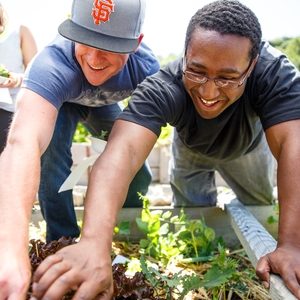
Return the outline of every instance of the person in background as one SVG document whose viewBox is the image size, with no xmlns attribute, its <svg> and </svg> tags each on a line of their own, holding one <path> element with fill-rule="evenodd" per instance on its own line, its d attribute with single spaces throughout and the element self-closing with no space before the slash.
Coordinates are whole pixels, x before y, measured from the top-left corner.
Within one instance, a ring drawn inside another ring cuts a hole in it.
<svg viewBox="0 0 300 300">
<path fill-rule="evenodd" d="M 175 196 L 180 201 L 186 201 L 192 205 L 211 206 L 215 203 L 214 170 L 220 170 L 242 203 L 264 205 L 273 203 L 274 156 L 277 162 L 277 181 L 279 208 L 279 227 L 277 248 L 259 261 L 256 271 L 264 286 L 268 289 L 271 272 L 281 275 L 287 287 L 300 299 L 300 244 L 299 222 L 300 208 L 299 201 L 300 187 L 300 73 L 287 57 L 262 39 L 261 26 L 255 14 L 247 7 L 235 0 L 222 0 L 212 2 L 197 11 L 190 21 L 186 34 L 184 56 L 170 63 L 157 73 L 145 79 L 132 94 L 129 104 L 119 116 L 115 122 L 105 149 L 93 167 L 92 178 L 86 198 L 82 237 L 78 243 L 61 250 L 44 261 L 37 270 L 34 279 L 34 295 L 36 299 L 61 297 L 68 289 L 75 289 L 77 298 L 91 299 L 102 292 L 98 299 L 111 299 L 111 265 L 110 253 L 114 226 L 119 211 L 123 205 L 130 182 L 149 154 L 159 136 L 161 128 L 168 123 L 174 127 L 171 182 L 176 189 Z M 106 176 L 105 181 L 101 180 L 104 171 Z"/>
<path fill-rule="evenodd" d="M 58 239 L 63 235 L 67 237 L 78 237 L 80 233 L 76 220 L 72 198 L 68 199 L 66 193 L 57 194 L 59 187 L 69 175 L 72 162 L 70 151 L 73 135 L 79 121 L 85 124 L 93 135 L 100 135 L 102 130 L 110 131 L 115 119 L 122 111 L 120 101 L 131 96 L 134 89 L 148 76 L 153 74 L 159 70 L 159 62 L 149 47 L 142 42 L 143 37 L 142 28 L 145 15 L 146 0 L 114 0 L 108 1 L 74 0 L 72 4 L 71 16 L 58 27 L 59 35 L 34 58 L 25 73 L 21 90 L 18 94 L 16 111 L 9 132 L 6 146 L 0 158 L 0 193 L 1 229 L 0 238 L 3 252 L 0 256 L 0 299 L 24 299 L 30 282 L 30 266 L 28 254 L 28 228 L 32 207 L 39 188 L 39 201 L 43 192 L 44 198 L 41 203 L 44 216 L 47 222 L 47 240 Z M 99 215 L 96 223 L 89 223 L 90 207 L 84 207 L 87 213 L 84 217 L 87 231 L 82 232 L 80 243 L 87 243 L 91 249 L 97 250 L 87 254 L 76 252 L 81 262 L 87 258 L 93 262 L 80 270 L 83 277 L 73 277 L 75 281 L 80 280 L 83 288 L 79 290 L 74 299 L 90 299 L 104 288 L 101 284 L 90 289 L 89 283 L 85 288 L 84 281 L 93 276 L 99 284 L 104 278 L 107 295 L 112 295 L 110 253 L 111 241 L 105 239 L 98 240 L 89 239 L 95 235 L 99 238 L 103 235 L 102 228 L 106 230 L 106 225 L 116 218 L 107 211 L 109 203 L 104 203 L 102 208 L 107 214 L 104 219 Z M 140 170 L 126 193 L 138 197 L 137 192 L 145 192 L 151 181 L 151 174 L 147 165 L 142 163 Z M 98 271 L 90 273 L 89 269 L 94 265 L 101 273 L 103 265 L 98 255 L 102 253 L 110 254 L 104 258 L 106 270 L 110 265 L 110 270 L 103 278 Z M 65 288 L 61 286 L 53 289 L 61 295 L 48 296 L 52 299 L 61 299 L 65 293 Z M 97 191 L 94 196 L 101 207 L 102 200 Z M 119 194 L 118 179 L 115 183 L 114 192 Z M 107 178 L 105 170 L 100 181 L 105 182 Z M 89 183 L 93 182 L 93 167 Z M 111 168 L 118 167 L 112 162 Z M 91 195 L 88 187 L 87 194 Z"/>
<path fill-rule="evenodd" d="M 34 38 L 29 28 L 23 25 L 15 24 L 9 18 L 7 13 L 0 2 L 0 64 L 8 70 L 10 75 L 9 79 L 0 85 L 0 154 L 5 147 L 8 129 L 15 109 L 15 105 L 16 97 L 22 83 L 24 72 L 32 58 L 37 54 L 37 46 Z M 9 88 L 9 94 L 7 91 Z"/>
</svg>

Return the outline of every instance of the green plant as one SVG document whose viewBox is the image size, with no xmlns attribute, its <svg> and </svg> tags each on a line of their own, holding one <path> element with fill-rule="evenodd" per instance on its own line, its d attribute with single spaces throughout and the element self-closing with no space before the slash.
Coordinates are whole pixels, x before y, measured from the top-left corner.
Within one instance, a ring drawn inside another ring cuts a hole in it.
<svg viewBox="0 0 300 300">
<path fill-rule="evenodd" d="M 122 222 L 121 222 L 119 227 L 115 227 L 114 229 L 114 233 L 123 234 L 128 236 L 129 234 L 130 236 L 130 221 L 124 221 Z"/>
<path fill-rule="evenodd" d="M 98 136 L 94 136 L 97 138 L 101 140 L 107 141 L 109 136 L 109 132 L 107 131 L 101 130 L 101 134 Z"/>
<path fill-rule="evenodd" d="M 179 216 L 172 216 L 170 211 L 164 212 L 161 210 L 150 210 L 150 202 L 148 198 L 139 194 L 143 202 L 143 208 L 141 214 L 141 218 L 136 218 L 138 228 L 148 237 L 140 240 L 140 253 L 147 255 L 160 260 L 163 265 L 167 265 L 172 260 L 184 262 L 184 263 L 202 261 L 207 261 L 216 247 L 214 243 L 215 239 L 215 233 L 213 229 L 206 226 L 203 218 L 200 220 L 190 220 L 182 208 Z M 177 230 L 174 232 L 170 230 L 170 225 L 171 225 Z M 224 244 L 221 238 L 216 242 Z"/>
<path fill-rule="evenodd" d="M 299 36 L 294 38 L 286 37 L 280 38 L 269 41 L 271 45 L 279 50 L 285 54 L 286 54 L 290 61 L 300 70 L 300 38 Z"/>
<path fill-rule="evenodd" d="M 90 136 L 90 134 L 86 128 L 80 123 L 78 123 L 78 124 L 75 131 L 73 138 L 73 142 L 80 143 L 82 143 L 87 142 L 86 137 L 89 136 Z"/>
<path fill-rule="evenodd" d="M 163 274 L 151 266 L 149 267 L 143 255 L 140 258 L 142 272 L 154 288 L 157 294 L 161 293 L 164 295 L 164 299 L 173 299 L 173 294 L 177 294 L 177 299 L 183 300 L 188 293 L 201 287 L 204 287 L 211 290 L 214 296 L 221 288 L 224 295 L 223 299 L 226 299 L 225 292 L 226 294 L 226 285 L 233 286 L 237 279 L 239 280 L 237 269 L 239 262 L 227 256 L 225 248 L 220 245 L 218 246 L 219 254 L 211 259 L 212 268 L 205 273 L 203 277 L 198 276 L 195 274 L 187 275 L 182 273 L 182 269 L 180 272 L 167 276 Z"/>
<path fill-rule="evenodd" d="M 156 143 L 156 145 L 161 146 L 165 145 L 169 145 L 171 143 L 171 139 L 173 127 L 169 124 L 167 124 L 167 125 L 161 128 L 161 132 L 159 137 Z"/>
<path fill-rule="evenodd" d="M 9 75 L 9 70 L 7 70 L 3 64 L 0 64 L 0 76 L 5 77 L 7 77 L 8 79 Z"/>
<path fill-rule="evenodd" d="M 269 224 L 276 223 L 278 223 L 278 217 L 276 219 L 274 216 L 269 216 L 267 221 L 268 221 Z M 274 206 L 274 210 L 277 215 L 278 216 L 279 214 L 279 205 L 278 203 Z"/>
</svg>

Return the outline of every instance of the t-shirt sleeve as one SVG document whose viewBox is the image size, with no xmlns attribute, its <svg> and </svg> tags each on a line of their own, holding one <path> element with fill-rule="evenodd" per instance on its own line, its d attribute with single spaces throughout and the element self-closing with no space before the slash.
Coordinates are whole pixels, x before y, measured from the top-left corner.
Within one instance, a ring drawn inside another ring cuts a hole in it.
<svg viewBox="0 0 300 300">
<path fill-rule="evenodd" d="M 59 109 L 66 100 L 70 97 L 69 93 L 74 91 L 78 87 L 80 83 L 76 81 L 75 70 L 70 63 L 66 63 L 67 59 L 63 53 L 54 47 L 45 47 L 33 60 L 28 67 L 24 75 L 23 86 L 35 92 L 46 99 L 58 109 Z M 72 89 L 66 88 L 72 86 Z"/>
<path fill-rule="evenodd" d="M 286 56 L 271 46 L 267 45 L 262 49 L 257 66 L 251 75 L 250 83 L 247 87 L 247 94 L 252 95 L 251 100 L 255 110 L 260 118 L 264 129 L 265 130 L 274 125 L 284 122 L 300 118 L 300 74 L 296 67 L 290 62 Z"/>
<path fill-rule="evenodd" d="M 159 72 L 145 79 L 142 83 L 137 86 L 130 99 L 128 105 L 119 116 L 118 119 L 126 120 L 140 125 L 147 128 L 152 131 L 158 136 L 160 135 L 161 127 L 167 126 L 167 122 L 172 125 L 177 124 L 180 119 L 180 114 L 185 111 L 183 107 L 185 101 L 184 97 L 185 94 L 183 90 L 182 85 L 175 76 L 174 76 L 165 69 L 161 69 Z"/>
</svg>

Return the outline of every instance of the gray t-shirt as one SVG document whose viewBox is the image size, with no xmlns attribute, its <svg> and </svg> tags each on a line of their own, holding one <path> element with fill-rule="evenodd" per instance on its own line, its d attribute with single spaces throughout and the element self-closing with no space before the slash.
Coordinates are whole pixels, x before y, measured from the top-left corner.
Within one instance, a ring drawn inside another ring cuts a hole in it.
<svg viewBox="0 0 300 300">
<path fill-rule="evenodd" d="M 45 98 L 58 109 L 61 107 L 64 102 L 71 102 L 90 107 L 97 107 L 114 104 L 130 96 L 136 86 L 148 76 L 158 71 L 159 67 L 159 63 L 150 48 L 142 42 L 136 52 L 130 54 L 126 64 L 119 73 L 113 76 L 102 84 L 98 86 L 91 85 L 87 80 L 75 56 L 75 43 L 64 38 L 59 35 L 32 60 L 25 73 L 23 82 L 23 86 L 35 92 Z"/>
<path fill-rule="evenodd" d="M 262 42 L 258 61 L 246 84 L 245 91 L 241 97 L 217 117 L 212 119 L 205 119 L 200 116 L 195 109 L 192 100 L 184 88 L 182 80 L 182 57 L 170 63 L 156 74 L 146 79 L 132 95 L 127 108 L 120 114 L 119 119 L 130 121 L 141 125 L 149 129 L 159 136 L 161 128 L 168 123 L 175 127 L 182 141 L 191 149 L 215 160 L 228 161 L 239 157 L 251 151 L 259 142 L 264 130 L 279 123 L 300 118 L 300 73 L 283 54 L 271 46 L 266 42 Z"/>
</svg>

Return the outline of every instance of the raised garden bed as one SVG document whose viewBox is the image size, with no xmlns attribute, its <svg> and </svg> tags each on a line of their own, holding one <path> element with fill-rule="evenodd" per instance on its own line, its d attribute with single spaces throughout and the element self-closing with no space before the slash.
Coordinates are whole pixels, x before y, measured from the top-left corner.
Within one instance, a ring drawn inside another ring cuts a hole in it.
<svg viewBox="0 0 300 300">
<path fill-rule="evenodd" d="M 150 290 L 154 291 L 152 295 L 137 296 L 137 291 L 132 289 L 130 296 L 118 295 L 116 290 L 116 294 L 114 299 L 182 299 L 183 293 L 187 289 L 191 290 L 184 299 L 220 299 L 224 300 L 251 299 L 271 299 L 266 291 L 258 281 L 255 275 L 254 268 L 244 250 L 235 246 L 240 243 L 231 226 L 232 218 L 226 215 L 221 208 L 204 208 L 199 209 L 184 210 L 186 215 L 190 221 L 198 221 L 203 217 L 208 228 L 211 220 L 215 218 L 214 225 L 219 224 L 214 228 L 216 237 L 220 236 L 220 232 L 226 233 L 223 229 L 227 227 L 231 230 L 231 234 L 227 231 L 226 239 L 232 243 L 231 248 L 219 248 L 215 245 L 213 252 L 213 259 L 210 258 L 203 262 L 199 262 L 189 263 L 183 260 L 165 264 L 161 263 L 166 260 L 164 252 L 158 253 L 159 260 L 153 253 L 159 248 L 149 249 L 147 241 L 140 244 L 141 240 L 149 240 L 148 235 L 144 231 L 137 235 L 138 227 L 143 227 L 143 225 L 138 226 L 136 218 L 141 217 L 142 209 L 132 209 L 136 210 L 135 214 L 128 214 L 128 209 L 122 209 L 119 217 L 117 226 L 120 230 L 116 233 L 112 249 L 112 261 L 116 255 L 122 255 L 130 259 L 134 258 L 133 262 L 141 264 L 141 258 L 157 265 L 155 270 L 144 266 L 142 274 L 137 270 L 134 279 L 126 278 L 124 276 L 125 269 L 121 267 L 114 273 L 115 285 L 127 284 L 132 287 L 132 280 L 140 284 L 149 292 Z M 161 211 L 161 216 L 171 212 L 172 216 L 180 214 L 180 210 L 168 207 L 162 209 L 157 207 L 149 209 L 152 211 L 152 209 Z M 123 234 L 130 226 L 130 234 Z M 264 213 L 265 222 L 269 213 Z M 62 299 L 71 299 L 71 294 Z M 124 230 L 124 222 L 128 224 Z M 153 283 L 161 283 L 153 287 Z M 136 224 L 135 225 L 132 232 L 132 224 Z M 163 244 L 163 240 L 157 244 Z M 178 246 L 182 242 L 176 242 Z M 135 235 L 135 239 L 130 238 Z M 41 247 L 48 247 L 41 245 Z"/>
<path fill-rule="evenodd" d="M 116 264 L 112 267 L 114 283 L 114 296 L 111 300 L 125 300 L 146 299 L 151 300 L 174 299 L 197 300 L 195 299 L 244 300 L 249 299 L 262 300 L 266 300 L 270 299 L 267 292 L 257 280 L 252 265 L 241 248 L 233 252 L 227 254 L 226 258 L 228 262 L 234 260 L 239 263 L 236 270 L 227 267 L 227 274 L 234 272 L 237 274 L 234 280 L 223 283 L 225 274 L 215 272 L 215 280 L 210 280 L 204 279 L 207 273 L 213 266 L 210 262 L 193 264 L 183 263 L 162 268 L 160 268 L 156 271 L 144 265 L 142 273 L 138 271 L 129 276 L 126 274 L 127 268 L 121 264 Z M 54 241 L 48 244 L 35 240 L 31 240 L 32 248 L 30 256 L 33 273 L 45 257 L 54 253 L 63 247 L 70 245 L 73 241 L 70 239 L 63 238 L 58 241 Z M 139 248 L 138 244 L 132 244 L 124 246 L 124 243 L 113 243 L 112 260 L 115 256 L 120 254 L 136 258 L 140 257 Z M 69 300 L 73 298 L 74 293 L 71 291 L 62 298 L 62 300 Z M 26 299 L 29 300 L 31 295 L 31 286 Z M 156 259 L 151 259 L 152 263 L 159 263 Z M 207 288 L 201 284 L 201 280 L 203 284 L 206 282 Z M 187 295 L 184 298 L 183 293 Z M 156 284 L 155 288 L 152 283 Z"/>
</svg>

